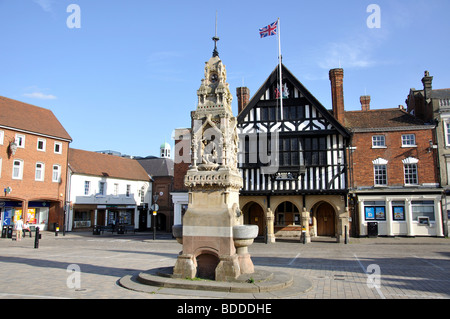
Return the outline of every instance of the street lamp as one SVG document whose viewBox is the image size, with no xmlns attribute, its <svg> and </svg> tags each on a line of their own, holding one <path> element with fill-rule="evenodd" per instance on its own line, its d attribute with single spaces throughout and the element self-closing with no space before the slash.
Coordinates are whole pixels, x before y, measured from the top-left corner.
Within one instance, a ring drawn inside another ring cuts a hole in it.
<svg viewBox="0 0 450 319">
<path fill-rule="evenodd" d="M 152 211 L 153 217 L 152 221 L 153 227 L 153 240 L 157 239 L 156 238 L 156 213 L 158 209 L 157 202 L 159 195 L 155 194 L 154 196 L 153 194 L 154 205 L 152 205 Z"/>
</svg>

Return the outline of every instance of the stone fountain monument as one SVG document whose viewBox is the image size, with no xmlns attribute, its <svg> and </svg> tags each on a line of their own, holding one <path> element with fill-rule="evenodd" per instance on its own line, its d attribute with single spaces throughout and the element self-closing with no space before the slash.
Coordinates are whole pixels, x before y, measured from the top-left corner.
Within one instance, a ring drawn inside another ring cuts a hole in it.
<svg viewBox="0 0 450 319">
<path fill-rule="evenodd" d="M 227 296 L 231 293 L 248 293 L 249 298 L 254 298 L 259 292 L 262 297 L 283 298 L 289 296 L 296 296 L 310 289 L 311 283 L 303 278 L 280 272 L 270 272 L 260 269 L 256 271 L 247 248 L 252 244 L 258 233 L 258 225 L 243 225 L 243 219 L 239 207 L 239 191 L 242 186 L 243 181 L 237 167 L 238 138 L 236 127 L 236 119 L 232 113 L 231 104 L 232 100 L 227 81 L 226 69 L 219 57 L 217 50 L 218 37 L 214 37 L 215 47 L 212 58 L 206 63 L 204 78 L 198 91 L 198 105 L 196 111 L 192 112 L 191 151 L 191 165 L 185 177 L 185 184 L 189 189 L 189 199 L 188 208 L 183 218 L 183 225 L 173 225 L 173 235 L 183 247 L 174 266 L 149 269 L 136 275 L 127 275 L 120 279 L 119 284 L 125 288 L 147 293 L 161 293 L 165 289 L 174 289 L 182 294 L 184 289 L 195 290 L 206 290 L 220 297 Z M 213 280 L 186 280 L 194 277 Z"/>
<path fill-rule="evenodd" d="M 218 38 L 214 36 L 215 46 L 213 55 L 205 65 L 204 74 L 200 88 L 197 92 L 198 98 L 198 105 L 196 111 L 192 112 L 191 151 L 191 165 L 185 177 L 185 184 L 189 189 L 189 198 L 188 209 L 184 216 L 182 226 L 175 226 L 174 236 L 182 243 L 183 249 L 178 258 L 174 268 L 173 275 L 179 278 L 191 278 L 197 277 L 224 281 L 235 279 L 243 273 L 253 273 L 254 267 L 246 247 L 252 243 L 258 232 L 258 226 L 242 226 L 243 220 L 239 207 L 239 190 L 243 184 L 242 178 L 237 167 L 238 135 L 236 128 L 237 121 L 232 112 L 232 98 L 227 81 L 226 69 L 217 52 L 217 44 Z"/>
</svg>

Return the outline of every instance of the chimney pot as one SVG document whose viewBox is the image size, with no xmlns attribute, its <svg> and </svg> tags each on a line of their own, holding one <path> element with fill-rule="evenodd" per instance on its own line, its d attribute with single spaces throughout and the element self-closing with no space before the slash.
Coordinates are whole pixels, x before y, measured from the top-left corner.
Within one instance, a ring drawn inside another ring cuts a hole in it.
<svg viewBox="0 0 450 319">
<path fill-rule="evenodd" d="M 360 97 L 361 106 L 361 110 L 364 111 L 369 111 L 370 109 L 371 96 L 367 95 Z"/>
<path fill-rule="evenodd" d="M 344 124 L 344 102 L 343 83 L 344 71 L 341 67 L 337 69 L 330 70 L 329 74 L 329 78 L 331 82 L 332 100 L 332 105 L 334 117 L 342 124 Z"/>
<path fill-rule="evenodd" d="M 240 114 L 245 108 L 248 104 L 249 102 L 250 92 L 249 88 L 245 87 L 239 87 L 236 89 L 238 101 L 238 114 Z"/>
</svg>

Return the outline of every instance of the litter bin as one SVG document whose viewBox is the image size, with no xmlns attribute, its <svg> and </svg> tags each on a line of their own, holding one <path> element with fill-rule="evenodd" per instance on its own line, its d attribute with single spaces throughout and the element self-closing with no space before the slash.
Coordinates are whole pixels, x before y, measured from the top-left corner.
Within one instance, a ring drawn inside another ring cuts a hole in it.
<svg viewBox="0 0 450 319">
<path fill-rule="evenodd" d="M 13 227 L 14 227 L 13 225 L 9 225 L 7 230 L 7 238 L 12 238 L 13 232 Z"/>
<path fill-rule="evenodd" d="M 378 223 L 376 222 L 369 222 L 367 223 L 367 227 L 368 237 L 371 238 L 377 238 L 378 236 Z"/>
<path fill-rule="evenodd" d="M 93 229 L 93 235 L 100 235 L 100 227 L 97 225 L 95 225 Z"/>
</svg>

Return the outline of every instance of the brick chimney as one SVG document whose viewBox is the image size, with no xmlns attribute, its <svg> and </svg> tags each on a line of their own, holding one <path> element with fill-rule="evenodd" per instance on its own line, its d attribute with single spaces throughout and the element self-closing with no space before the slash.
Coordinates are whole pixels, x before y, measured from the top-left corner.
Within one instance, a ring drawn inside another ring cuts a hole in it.
<svg viewBox="0 0 450 319">
<path fill-rule="evenodd" d="M 334 69 L 329 71 L 329 77 L 331 82 L 332 102 L 332 106 L 334 117 L 342 124 L 344 124 L 344 101 L 343 86 L 343 82 L 344 72 L 342 68 Z"/>
<path fill-rule="evenodd" d="M 369 111 L 370 109 L 371 96 L 365 95 L 360 97 L 361 106 L 361 110 L 364 111 Z"/>
<path fill-rule="evenodd" d="M 424 96 L 427 103 L 431 102 L 431 98 L 432 86 L 433 77 L 429 75 L 429 71 L 425 71 L 424 74 L 424 78 L 423 76 L 422 82 L 424 86 Z"/>
<path fill-rule="evenodd" d="M 238 114 L 240 114 L 245 108 L 248 105 L 250 96 L 250 90 L 246 87 L 238 87 L 236 90 L 237 97 L 238 101 Z"/>
</svg>

